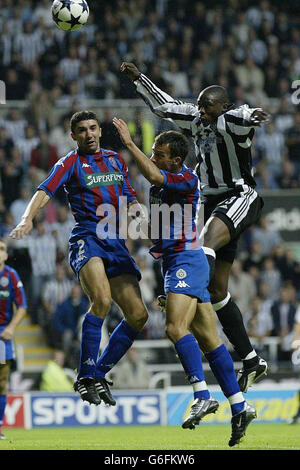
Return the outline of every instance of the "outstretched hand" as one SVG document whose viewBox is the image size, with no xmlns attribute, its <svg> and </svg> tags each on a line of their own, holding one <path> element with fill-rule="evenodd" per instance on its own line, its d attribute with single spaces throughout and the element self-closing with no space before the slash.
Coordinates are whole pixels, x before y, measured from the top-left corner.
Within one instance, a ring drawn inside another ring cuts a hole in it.
<svg viewBox="0 0 300 470">
<path fill-rule="evenodd" d="M 124 73 L 133 81 L 137 80 L 139 76 L 139 72 L 140 73 L 138 69 L 133 63 L 123 62 L 121 65 L 120 69 L 122 73 Z"/>
<path fill-rule="evenodd" d="M 127 125 L 126 122 L 121 119 L 114 117 L 113 119 L 113 123 L 116 128 L 118 131 L 121 139 L 124 145 L 127 146 L 132 142 L 132 139 Z"/>
<path fill-rule="evenodd" d="M 261 126 L 260 125 L 265 123 L 269 121 L 270 115 L 262 110 L 261 107 L 253 112 L 250 118 L 251 122 L 255 125 Z"/>
<path fill-rule="evenodd" d="M 31 219 L 22 219 L 20 223 L 10 232 L 9 237 L 16 239 L 21 239 L 25 236 L 29 234 L 33 227 L 33 223 L 32 223 Z"/>
</svg>

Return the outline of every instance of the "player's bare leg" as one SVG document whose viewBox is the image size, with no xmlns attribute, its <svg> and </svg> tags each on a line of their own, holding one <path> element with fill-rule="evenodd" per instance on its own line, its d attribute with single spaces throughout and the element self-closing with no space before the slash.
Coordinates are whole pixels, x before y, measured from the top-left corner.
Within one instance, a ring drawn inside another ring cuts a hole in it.
<svg viewBox="0 0 300 470">
<path fill-rule="evenodd" d="M 197 308 L 195 316 L 191 325 L 191 329 L 198 342 L 201 349 L 204 353 L 210 352 L 220 346 L 222 343 L 217 330 L 216 320 L 214 311 L 210 302 L 208 303 L 197 303 Z"/>
<path fill-rule="evenodd" d="M 82 399 L 94 404 L 100 404 L 101 400 L 95 387 L 94 375 L 101 339 L 101 330 L 103 322 L 110 309 L 111 301 L 111 295 L 110 286 L 106 274 L 104 264 L 101 258 L 93 257 L 82 267 L 79 273 L 79 277 L 81 285 L 90 302 L 90 307 L 84 318 L 82 325 L 81 346 L 80 362 L 77 379 L 74 384 L 75 391 L 78 391 Z"/>
<path fill-rule="evenodd" d="M 93 257 L 82 267 L 79 273 L 79 277 L 81 285 L 85 293 L 88 297 L 90 301 L 90 307 L 89 312 L 92 314 L 101 318 L 105 318 L 110 309 L 111 303 L 111 291 L 109 282 L 106 275 L 104 264 L 101 258 Z"/>
<path fill-rule="evenodd" d="M 112 298 L 117 304 L 123 312 L 125 319 L 121 321 L 112 333 L 107 346 L 101 355 L 97 363 L 95 374 L 96 375 L 95 384 L 96 389 L 101 399 L 106 403 L 110 405 L 115 405 L 116 403 L 110 392 L 109 387 L 112 383 L 107 381 L 105 376 L 111 369 L 124 355 L 131 346 L 133 342 L 146 323 L 148 317 L 148 313 L 142 298 L 138 281 L 135 275 L 127 274 L 123 274 L 109 280 Z"/>
<path fill-rule="evenodd" d="M 127 323 L 136 331 L 141 331 L 145 324 L 148 318 L 148 313 L 142 297 L 139 284 L 136 277 L 130 274 L 124 274 L 124 275 L 116 277 L 110 279 L 110 285 L 112 298 L 119 306 L 123 312 Z"/>
</svg>

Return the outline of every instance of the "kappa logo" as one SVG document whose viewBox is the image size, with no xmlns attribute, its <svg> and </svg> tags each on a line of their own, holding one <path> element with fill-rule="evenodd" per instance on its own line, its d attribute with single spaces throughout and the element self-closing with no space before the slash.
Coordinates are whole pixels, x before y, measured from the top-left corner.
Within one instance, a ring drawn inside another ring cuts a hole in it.
<svg viewBox="0 0 300 470">
<path fill-rule="evenodd" d="M 56 165 L 59 166 L 60 165 L 64 167 L 64 160 L 63 162 L 64 157 L 60 159 L 56 162 L 55 166 Z"/>
<path fill-rule="evenodd" d="M 84 364 L 86 364 L 90 366 L 95 366 L 95 363 L 93 359 L 92 358 L 88 358 L 85 362 L 84 360 Z"/>
<path fill-rule="evenodd" d="M 175 288 L 179 288 L 177 287 L 182 288 L 189 287 L 191 286 L 184 281 L 179 281 L 175 287 Z"/>
</svg>

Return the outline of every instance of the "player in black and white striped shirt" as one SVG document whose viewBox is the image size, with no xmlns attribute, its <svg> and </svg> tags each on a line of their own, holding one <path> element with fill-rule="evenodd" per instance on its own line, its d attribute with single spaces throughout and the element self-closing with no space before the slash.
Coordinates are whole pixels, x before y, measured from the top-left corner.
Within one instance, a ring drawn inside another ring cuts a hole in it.
<svg viewBox="0 0 300 470">
<path fill-rule="evenodd" d="M 159 117 L 173 121 L 184 134 L 193 138 L 196 154 L 199 162 L 196 168 L 200 181 L 201 192 L 204 198 L 204 225 L 200 237 L 211 267 L 211 277 L 210 290 L 212 303 L 225 333 L 243 362 L 243 369 L 238 372 L 239 385 L 242 391 L 246 392 L 251 384 L 267 372 L 267 364 L 262 358 L 258 357 L 250 342 L 243 323 L 242 315 L 238 307 L 232 300 L 228 291 L 228 281 L 230 272 L 236 253 L 239 236 L 245 229 L 258 220 L 263 206 L 262 199 L 255 190 L 255 181 L 252 174 L 251 146 L 256 127 L 267 120 L 267 114 L 259 108 L 250 108 L 246 105 L 231 109 L 226 89 L 215 84 L 201 91 L 197 100 L 197 105 L 176 100 L 160 89 L 133 64 L 124 62 L 120 69 L 134 82 L 137 91 L 155 114 Z M 197 335 L 197 323 L 194 323 L 194 334 Z"/>
</svg>

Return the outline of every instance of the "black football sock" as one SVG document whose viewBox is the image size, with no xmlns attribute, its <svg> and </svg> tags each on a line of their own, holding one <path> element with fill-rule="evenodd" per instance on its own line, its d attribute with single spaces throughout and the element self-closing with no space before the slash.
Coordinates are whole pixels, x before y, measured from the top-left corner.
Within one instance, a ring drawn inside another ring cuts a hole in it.
<svg viewBox="0 0 300 470">
<path fill-rule="evenodd" d="M 210 282 L 214 274 L 216 257 L 215 251 L 211 248 L 209 248 L 204 246 L 202 247 L 205 254 L 206 255 L 210 270 L 209 275 Z"/>
<path fill-rule="evenodd" d="M 245 368 L 250 368 L 257 364 L 259 359 L 251 344 L 244 325 L 242 315 L 237 305 L 232 300 L 228 292 L 226 299 L 212 305 L 218 317 L 224 332 L 227 337 L 242 361 Z"/>
</svg>

